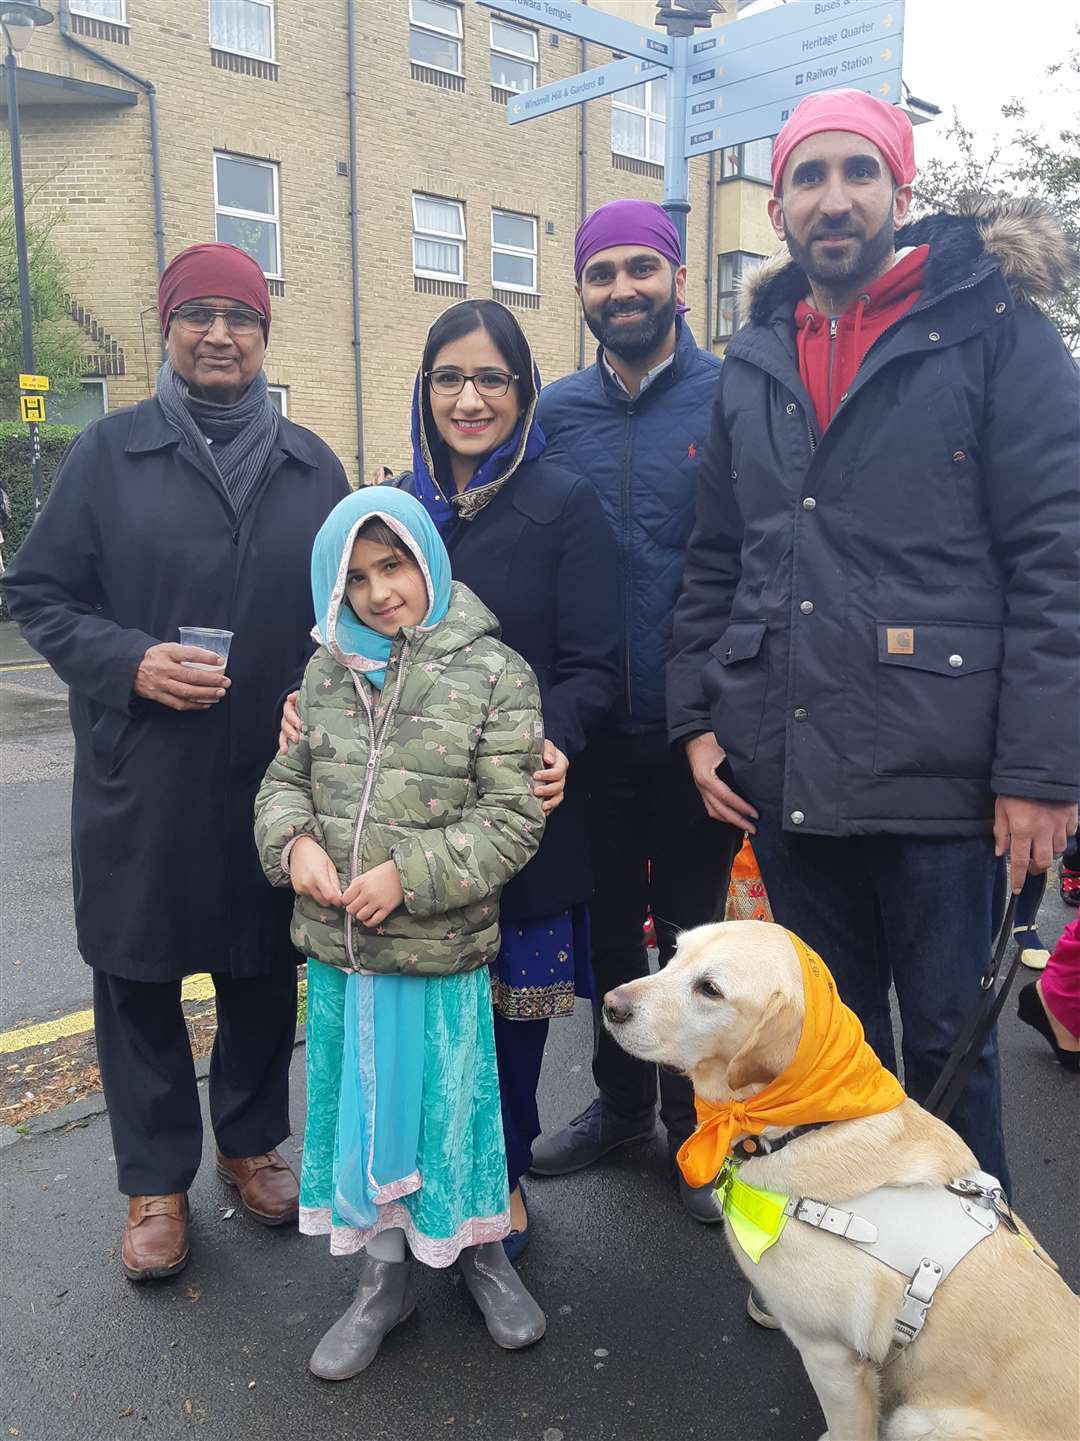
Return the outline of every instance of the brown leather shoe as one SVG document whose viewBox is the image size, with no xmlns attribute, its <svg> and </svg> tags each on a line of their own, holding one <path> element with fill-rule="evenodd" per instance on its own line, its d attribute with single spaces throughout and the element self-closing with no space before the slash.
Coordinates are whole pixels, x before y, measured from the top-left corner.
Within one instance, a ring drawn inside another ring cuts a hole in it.
<svg viewBox="0 0 1080 1441">
<path fill-rule="evenodd" d="M 137 1282 L 174 1276 L 186 1266 L 190 1252 L 188 1236 L 189 1209 L 186 1193 L 175 1193 L 166 1195 L 130 1196 L 128 1218 L 122 1241 L 121 1262 L 127 1276 Z"/>
<path fill-rule="evenodd" d="M 257 1156 L 235 1159 L 226 1158 L 217 1150 L 217 1172 L 224 1181 L 238 1190 L 242 1206 L 253 1219 L 266 1226 L 280 1226 L 296 1221 L 299 1209 L 299 1189 L 297 1179 L 291 1168 L 276 1150 Z"/>
</svg>

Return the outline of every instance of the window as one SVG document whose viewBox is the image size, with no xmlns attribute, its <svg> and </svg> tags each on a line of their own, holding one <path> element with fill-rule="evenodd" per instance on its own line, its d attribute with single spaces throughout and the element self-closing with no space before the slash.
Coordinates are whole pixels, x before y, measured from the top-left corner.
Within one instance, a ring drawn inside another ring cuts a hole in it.
<svg viewBox="0 0 1080 1441">
<path fill-rule="evenodd" d="M 79 389 L 63 395 L 47 397 L 47 415 L 50 423 L 68 425 L 81 429 L 107 413 L 107 393 L 105 378 L 82 379 Z"/>
<path fill-rule="evenodd" d="M 463 281 L 465 230 L 463 207 L 460 202 L 414 194 L 412 198 L 413 220 L 413 269 L 415 275 L 440 280 Z"/>
<path fill-rule="evenodd" d="M 726 148 L 722 151 L 720 180 L 745 179 L 771 183 L 771 165 L 773 138 L 769 137 Z"/>
<path fill-rule="evenodd" d="M 278 166 L 274 163 L 215 153 L 215 190 L 216 240 L 235 244 L 256 259 L 267 276 L 281 279 L 278 204 Z"/>
<path fill-rule="evenodd" d="M 536 87 L 538 49 L 536 31 L 493 18 L 490 23 L 491 44 L 490 77 L 492 86 L 519 93 Z"/>
<path fill-rule="evenodd" d="M 632 87 L 612 97 L 612 150 L 617 153 L 663 166 L 665 154 L 666 79 L 657 79 Z"/>
<path fill-rule="evenodd" d="M 410 0 L 409 11 L 410 18 L 409 49 L 410 58 L 414 63 L 460 75 L 462 74 L 462 6 L 447 0 Z"/>
<path fill-rule="evenodd" d="M 764 258 L 760 254 L 739 251 L 718 255 L 717 290 L 717 318 L 715 339 L 719 340 L 732 338 L 742 321 L 737 296 L 738 287 L 745 274 Z"/>
<path fill-rule="evenodd" d="M 122 24 L 126 23 L 126 0 L 70 0 L 70 9 L 73 14 L 78 14 Z"/>
<path fill-rule="evenodd" d="M 213 47 L 271 62 L 275 61 L 274 44 L 274 0 L 210 0 L 210 42 Z"/>
<path fill-rule="evenodd" d="M 289 413 L 288 406 L 288 388 L 283 386 L 268 385 L 268 391 L 270 402 L 279 415 L 287 418 Z"/>
<path fill-rule="evenodd" d="M 536 279 L 537 244 L 537 222 L 535 218 L 504 211 L 492 210 L 492 284 L 498 288 L 535 292 L 537 288 Z"/>
</svg>

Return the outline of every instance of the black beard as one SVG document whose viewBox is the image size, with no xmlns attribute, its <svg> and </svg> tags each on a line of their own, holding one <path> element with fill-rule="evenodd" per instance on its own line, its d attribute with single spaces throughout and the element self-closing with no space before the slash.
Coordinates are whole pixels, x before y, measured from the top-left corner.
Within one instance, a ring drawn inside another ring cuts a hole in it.
<svg viewBox="0 0 1080 1441">
<path fill-rule="evenodd" d="M 595 313 L 583 308 L 584 317 L 591 332 L 604 348 L 625 361 L 633 363 L 649 356 L 657 350 L 670 331 L 676 313 L 676 293 L 674 279 L 670 295 L 666 301 L 653 303 L 641 299 L 631 307 L 625 302 L 608 302 Z M 615 324 L 611 316 L 642 306 L 639 319 L 635 322 Z"/>
<path fill-rule="evenodd" d="M 890 213 L 877 232 L 864 240 L 857 237 L 850 257 L 830 261 L 814 261 L 812 248 L 814 240 L 823 238 L 833 231 L 842 234 L 850 234 L 848 221 L 834 227 L 820 226 L 806 246 L 795 240 L 785 222 L 785 238 L 792 258 L 812 282 L 825 288 L 843 285 L 845 289 L 876 278 L 883 263 L 893 249 L 895 240 L 895 227 Z"/>
</svg>

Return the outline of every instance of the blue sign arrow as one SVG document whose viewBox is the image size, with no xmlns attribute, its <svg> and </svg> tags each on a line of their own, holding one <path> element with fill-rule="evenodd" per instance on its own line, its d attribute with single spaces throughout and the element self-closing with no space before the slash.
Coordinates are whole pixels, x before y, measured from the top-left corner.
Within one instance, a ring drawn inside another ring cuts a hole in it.
<svg viewBox="0 0 1080 1441">
<path fill-rule="evenodd" d="M 848 87 L 857 82 L 869 81 L 879 72 L 891 72 L 897 68 L 900 48 L 895 41 L 848 50 L 732 83 L 711 92 L 688 97 L 688 125 L 699 129 L 702 116 L 724 117 L 793 97 L 800 97 L 818 90 Z"/>
<path fill-rule="evenodd" d="M 649 80 L 666 76 L 669 72 L 667 68 L 645 60 L 626 58 L 523 93 L 516 94 L 507 104 L 507 118 L 512 125 L 577 105 L 600 95 L 617 93 Z"/>
<path fill-rule="evenodd" d="M 690 50 L 691 74 L 697 68 L 699 59 L 732 56 L 746 49 L 776 40 L 784 41 L 805 31 L 828 30 L 859 26 L 871 11 L 881 9 L 881 4 L 869 5 L 866 0 L 797 0 L 764 13 L 719 26 L 707 35 L 691 43 Z M 897 0 L 891 8 L 895 13 L 894 23 L 883 22 L 885 32 L 902 28 L 904 0 Z M 854 35 L 853 44 L 865 37 Z M 770 67 L 755 65 L 755 71 Z M 785 63 L 782 57 L 778 64 Z"/>
<path fill-rule="evenodd" d="M 903 0 L 892 3 L 865 5 L 857 14 L 806 29 L 797 15 L 797 27 L 785 35 L 730 51 L 720 46 L 699 57 L 692 57 L 687 84 L 688 95 L 693 99 L 722 89 L 725 93 L 724 110 L 729 109 L 728 92 L 740 82 L 758 80 L 775 71 L 796 67 L 812 68 L 816 63 L 831 64 L 844 52 L 878 45 L 881 51 L 897 51 L 903 30 L 904 10 Z M 731 30 L 755 23 L 749 19 L 726 27 Z M 801 5 L 785 7 L 783 14 L 803 10 Z M 842 72 L 838 72 L 837 86 L 847 84 Z M 722 38 L 719 31 L 712 39 L 718 41 Z"/>
<path fill-rule="evenodd" d="M 672 42 L 662 33 L 604 13 L 572 0 L 479 0 L 480 4 L 509 16 L 530 21 L 631 56 L 645 58 L 656 64 L 670 67 L 674 64 Z"/>
<path fill-rule="evenodd" d="M 687 126 L 685 152 L 688 157 L 757 139 L 775 136 L 803 96 L 812 90 L 834 88 L 835 82 L 823 81 L 821 85 L 806 87 L 797 94 L 770 104 L 747 109 L 729 117 L 717 119 L 710 115 L 701 115 L 695 125 L 692 116 Z M 845 87 L 862 90 L 890 103 L 898 103 L 901 97 L 901 72 L 898 67 L 887 71 L 879 71 L 874 75 L 845 81 Z"/>
</svg>

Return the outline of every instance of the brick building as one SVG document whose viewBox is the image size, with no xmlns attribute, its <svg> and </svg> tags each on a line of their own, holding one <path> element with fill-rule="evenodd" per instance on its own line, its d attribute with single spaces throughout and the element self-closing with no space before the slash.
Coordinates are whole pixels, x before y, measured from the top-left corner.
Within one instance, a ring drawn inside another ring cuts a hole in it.
<svg viewBox="0 0 1080 1441">
<path fill-rule="evenodd" d="M 71 316 L 85 334 L 87 378 L 78 404 L 53 402 L 49 418 L 87 418 L 149 395 L 161 352 L 154 303 L 159 242 L 166 259 L 197 239 L 225 238 L 252 251 L 270 278 L 275 310 L 266 373 L 288 415 L 323 436 L 356 478 L 358 457 L 351 220 L 349 22 L 354 26 L 356 242 L 364 474 L 408 463 L 408 399 L 426 328 L 452 298 L 495 295 L 517 311 L 547 379 L 592 360 L 594 342 L 581 326 L 572 273 L 572 242 L 580 211 L 625 194 L 660 200 L 663 188 L 664 86 L 656 82 L 516 127 L 507 125 L 504 106 L 512 94 L 610 61 L 613 52 L 507 18 L 468 0 L 65 0 L 55 24 L 38 29 L 18 76 L 26 187 L 32 209 L 63 213 L 53 237 L 71 265 Z M 734 282 L 746 259 L 774 248 L 765 210 L 769 140 L 690 162 L 689 321 L 700 344 L 719 349 L 734 325 Z M 599 8 L 649 24 L 653 0 L 595 0 Z M 156 109 L 160 215 L 156 221 L 150 104 Z"/>
</svg>

